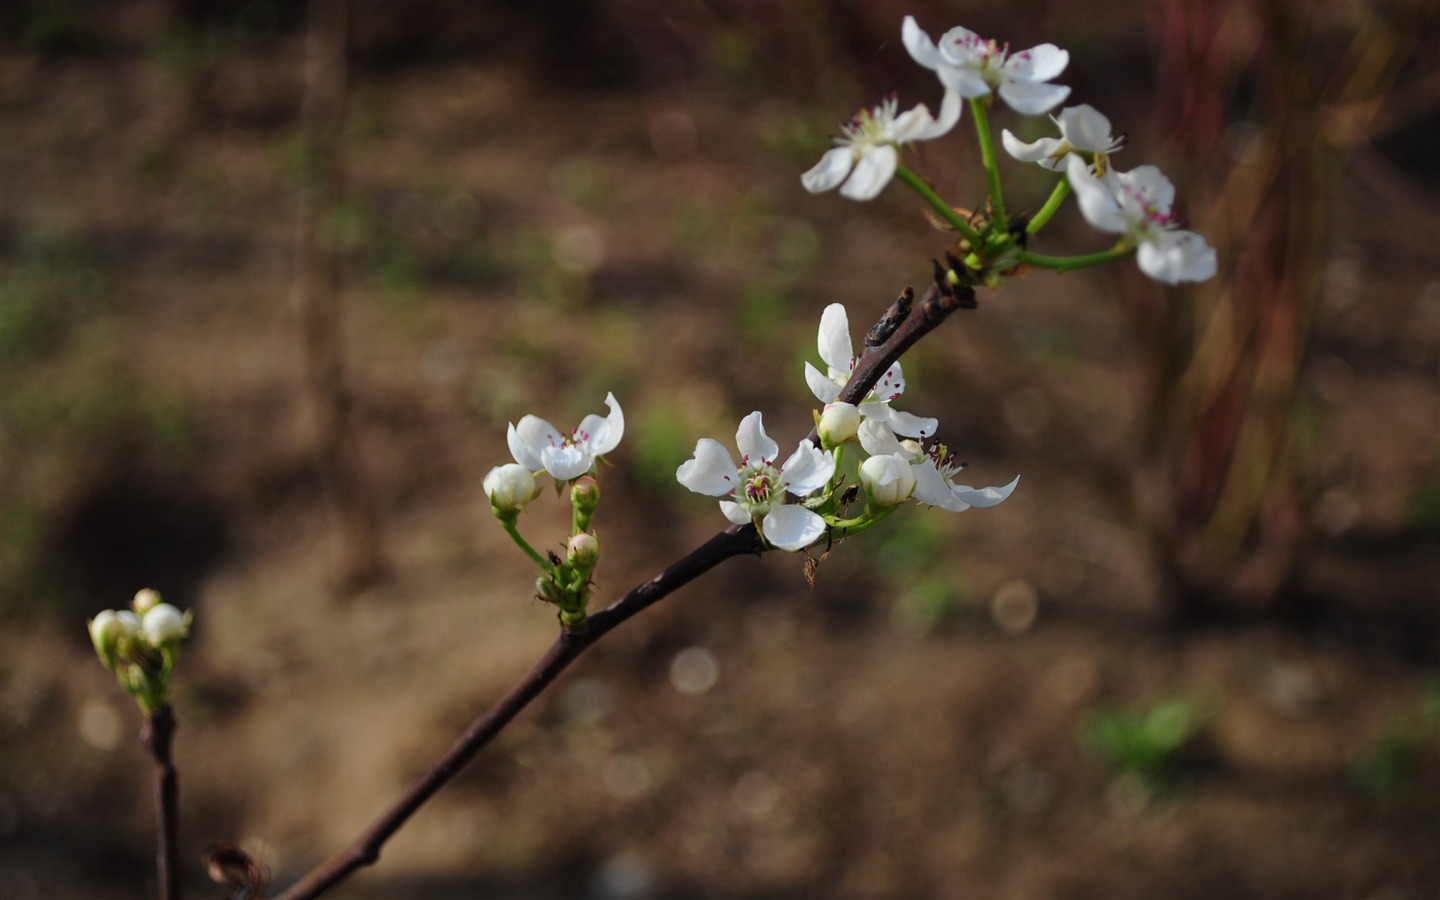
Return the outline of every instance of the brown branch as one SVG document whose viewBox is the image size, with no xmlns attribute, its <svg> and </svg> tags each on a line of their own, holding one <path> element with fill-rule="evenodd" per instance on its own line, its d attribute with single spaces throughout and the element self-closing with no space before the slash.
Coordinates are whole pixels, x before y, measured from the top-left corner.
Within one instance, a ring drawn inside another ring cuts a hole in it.
<svg viewBox="0 0 1440 900">
<path fill-rule="evenodd" d="M 178 823 L 178 776 L 171 757 L 171 746 L 176 723 L 172 708 L 167 704 L 151 712 L 140 734 L 140 740 L 154 762 L 154 794 L 157 813 L 157 842 L 156 859 L 158 886 L 157 893 L 159 900 L 179 900 L 181 893 L 179 872 Z"/>
<path fill-rule="evenodd" d="M 740 555 L 758 555 L 766 549 L 752 524 L 727 529 L 607 607 L 590 616 L 582 630 L 563 630 L 541 659 L 487 711 L 474 721 L 422 778 L 418 780 L 350 846 L 306 874 L 275 900 L 305 900 L 318 896 L 359 869 L 375 864 L 386 841 L 432 796 L 455 775 L 574 660 L 607 632 L 726 560 Z M 867 336 L 866 346 L 839 400 L 858 403 L 900 356 L 956 309 L 975 305 L 972 289 L 946 287 L 942 271 L 937 266 L 937 279 L 916 305 L 909 287 Z"/>
</svg>

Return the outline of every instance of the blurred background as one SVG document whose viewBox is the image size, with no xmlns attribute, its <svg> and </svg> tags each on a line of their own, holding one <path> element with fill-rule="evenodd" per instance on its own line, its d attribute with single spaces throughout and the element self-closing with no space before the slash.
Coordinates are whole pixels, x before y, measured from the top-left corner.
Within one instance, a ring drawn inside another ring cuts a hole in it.
<svg viewBox="0 0 1440 900">
<path fill-rule="evenodd" d="M 1215 281 L 1166 291 L 1126 264 L 1062 276 L 1040 271 L 982 296 L 907 356 L 904 410 L 935 417 L 977 485 L 1023 481 L 1005 505 L 958 515 L 916 508 L 822 558 L 809 585 L 800 556 L 736 560 L 628 624 L 589 653 L 334 897 L 1429 898 L 1440 890 L 1440 185 L 1440 44 L 1433 2 L 677 2 L 473 3 L 438 0 L 16 0 L 0 11 L 0 824 L 0 897 L 151 897 L 154 822 L 136 708 L 93 657 L 83 621 L 149 585 L 197 616 L 176 687 L 184 862 L 191 896 L 227 896 L 204 880 L 199 854 L 212 841 L 238 842 L 284 885 L 354 836 L 550 644 L 555 616 L 531 598 L 532 573 L 489 514 L 480 478 L 508 458 L 504 425 L 529 412 L 572 424 L 615 391 L 629 422 L 603 481 L 598 603 L 647 578 L 725 525 L 713 502 L 679 488 L 673 473 L 703 435 L 729 443 L 739 417 L 757 407 L 782 445 L 809 430 L 812 400 L 801 376 L 824 305 L 845 302 L 857 337 L 905 285 L 923 286 L 948 240 L 898 185 L 867 205 L 799 187 L 840 121 L 889 92 L 935 109 L 941 89 L 898 42 L 906 13 L 936 37 L 958 23 L 1019 49 L 1050 41 L 1070 50 L 1071 103 L 1093 103 L 1130 139 L 1115 165 L 1159 164 L 1177 184 L 1180 210 L 1220 251 Z M 959 206 L 981 206 L 985 191 L 967 115 L 952 136 L 911 150 L 909 163 Z M 1058 255 L 1105 247 L 1071 206 L 1031 246 Z M 521 522 L 536 545 L 559 546 L 569 512 L 547 494 Z M 1005 160 L 1011 209 L 1038 209 L 1052 176 Z M 991 121 L 1031 140 L 1052 128 L 1000 108 Z"/>
</svg>

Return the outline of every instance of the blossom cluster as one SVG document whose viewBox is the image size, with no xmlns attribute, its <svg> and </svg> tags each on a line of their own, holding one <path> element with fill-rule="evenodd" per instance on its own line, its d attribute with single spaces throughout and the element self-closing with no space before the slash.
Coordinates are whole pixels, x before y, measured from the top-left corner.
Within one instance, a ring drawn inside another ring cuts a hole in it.
<svg viewBox="0 0 1440 900">
<path fill-rule="evenodd" d="M 1018 114 L 1032 116 L 1049 112 L 1068 98 L 1071 88 L 1050 83 L 1068 67 L 1069 52 L 1047 43 L 1020 52 L 961 27 L 951 28 L 936 42 L 908 15 L 902 25 L 902 41 L 909 55 L 920 65 L 935 72 L 945 92 L 939 117 L 933 117 L 923 103 L 901 114 L 894 96 L 842 123 L 834 147 L 800 178 L 806 190 L 816 193 L 839 187 L 841 195 L 854 200 L 872 200 L 902 170 L 900 153 L 905 145 L 944 136 L 960 121 L 962 99 L 970 101 L 991 178 L 991 211 L 1002 210 L 998 172 L 993 168 L 986 108 L 996 95 Z M 1216 273 L 1216 255 L 1203 237 L 1186 229 L 1174 206 L 1174 185 L 1155 167 L 1146 165 L 1125 173 L 1111 169 L 1108 156 L 1124 147 L 1124 138 L 1112 136 L 1109 119 L 1087 104 L 1067 107 L 1052 117 L 1061 136 L 1025 143 L 1005 129 L 1001 143 L 1012 157 L 1060 173 L 1076 194 L 1081 213 L 1094 228 L 1118 236 L 1115 254 L 1135 251 L 1139 268 L 1151 278 L 1167 284 L 1207 280 Z M 1009 222 L 999 223 L 1000 246 L 1010 231 Z M 1001 255 L 1002 270 L 1015 264 Z M 1032 254 L 1027 263 L 1046 264 Z M 987 261 L 976 258 L 977 270 Z M 1050 262 L 1055 269 L 1069 264 Z"/>
<path fill-rule="evenodd" d="M 157 591 L 147 588 L 137 592 L 129 609 L 102 611 L 87 623 L 91 640 L 99 658 L 148 714 L 167 703 L 169 675 L 173 669 L 180 642 L 188 635 L 193 615 L 162 601 Z"/>
<path fill-rule="evenodd" d="M 768 545 L 795 552 L 813 544 L 830 530 L 849 534 L 863 529 L 909 499 L 954 511 L 993 506 L 1008 498 L 1019 478 L 1004 486 L 976 489 L 954 482 L 961 468 L 933 438 L 938 422 L 892 408 L 906 386 L 899 363 L 895 363 L 858 405 L 837 401 L 856 364 L 845 307 L 833 303 L 823 313 L 817 343 L 826 374 L 807 362 L 804 375 L 815 397 L 825 405 L 817 417 L 818 446 L 805 439 L 781 463 L 779 446 L 764 430 L 761 411 L 743 417 L 736 434 L 739 464 L 722 443 L 705 437 L 697 442 L 693 455 L 676 470 L 677 481 L 694 492 L 720 499 L 721 512 L 734 524 L 754 524 Z M 869 456 L 858 465 L 858 481 L 866 496 L 866 511 L 856 518 L 842 515 L 838 456 L 847 445 L 858 443 Z"/>
</svg>

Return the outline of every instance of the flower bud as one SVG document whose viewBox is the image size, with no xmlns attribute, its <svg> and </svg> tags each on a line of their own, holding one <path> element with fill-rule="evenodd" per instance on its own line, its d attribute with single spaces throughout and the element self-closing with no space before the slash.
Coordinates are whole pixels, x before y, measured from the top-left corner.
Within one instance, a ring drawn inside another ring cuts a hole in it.
<svg viewBox="0 0 1440 900">
<path fill-rule="evenodd" d="M 146 639 L 150 645 L 157 648 L 167 644 L 175 643 L 187 636 L 189 628 L 189 617 L 172 605 L 165 603 L 154 604 L 144 615 L 141 626 Z"/>
<path fill-rule="evenodd" d="M 132 639 L 142 632 L 142 625 L 140 617 L 131 610 L 121 610 L 115 612 L 115 618 L 119 626 L 119 639 L 122 643 Z"/>
<path fill-rule="evenodd" d="M 535 585 L 536 592 L 538 599 L 559 606 L 565 598 L 565 592 L 549 573 L 538 576 Z"/>
<path fill-rule="evenodd" d="M 528 502 L 538 496 L 540 490 L 533 476 L 528 469 L 517 463 L 511 463 L 490 469 L 482 484 L 496 514 L 514 514 L 520 512 Z"/>
<path fill-rule="evenodd" d="M 817 424 L 817 432 L 824 448 L 829 449 L 855 440 L 861 420 L 861 415 L 856 405 L 843 402 L 837 402 L 826 405 Z"/>
<path fill-rule="evenodd" d="M 587 572 L 594 568 L 598 560 L 599 550 L 598 541 L 595 535 L 588 533 L 580 533 L 571 537 L 567 546 L 567 562 L 577 569 Z"/>
<path fill-rule="evenodd" d="M 898 454 L 870 456 L 859 466 L 859 479 L 872 504 L 878 507 L 892 507 L 907 500 L 915 490 L 916 482 L 914 474 L 908 461 Z"/>
<path fill-rule="evenodd" d="M 574 481 L 571 491 L 571 502 L 576 509 L 592 515 L 598 507 L 600 499 L 600 490 L 598 482 L 593 476 L 585 475 Z"/>
<path fill-rule="evenodd" d="M 162 602 L 160 594 L 152 588 L 143 588 L 136 593 L 132 602 L 132 608 L 136 614 L 142 617 L 153 608 Z"/>
<path fill-rule="evenodd" d="M 587 475 L 574 480 L 570 496 L 573 509 L 573 525 L 576 532 L 583 532 L 589 529 L 600 500 L 600 490 L 598 482 L 594 477 Z"/>
<path fill-rule="evenodd" d="M 108 668 L 113 668 L 118 649 L 118 643 L 123 635 L 124 627 L 119 620 L 115 611 L 107 609 L 97 614 L 88 624 L 91 639 L 98 656 Z"/>
</svg>

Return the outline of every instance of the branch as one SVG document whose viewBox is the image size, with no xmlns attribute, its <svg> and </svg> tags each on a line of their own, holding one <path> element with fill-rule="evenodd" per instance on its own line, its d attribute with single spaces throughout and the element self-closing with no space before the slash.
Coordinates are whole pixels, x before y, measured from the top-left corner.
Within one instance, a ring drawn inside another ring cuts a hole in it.
<svg viewBox="0 0 1440 900">
<path fill-rule="evenodd" d="M 178 844 L 178 776 L 171 757 L 172 738 L 177 724 L 172 709 L 168 704 L 151 711 L 140 733 L 141 742 L 153 760 L 155 781 L 154 793 L 157 812 L 157 844 L 156 859 L 159 900 L 180 900 L 180 888 Z"/>
<path fill-rule="evenodd" d="M 275 900 L 307 900 L 318 896 L 359 869 L 375 864 L 386 841 L 585 650 L 612 629 L 733 556 L 761 554 L 767 549 L 753 525 L 736 526 L 725 530 L 609 606 L 589 616 L 582 630 L 563 630 L 541 659 L 505 695 L 471 724 L 442 757 L 350 846 L 310 871 Z M 936 264 L 937 278 L 916 305 L 913 290 L 908 287 L 867 335 L 865 348 L 839 400 L 855 403 L 869 393 L 882 375 L 908 348 L 940 324 L 954 309 L 974 307 L 973 290 L 967 287 L 953 288 L 946 284 L 943 270 Z M 808 439 L 818 440 L 813 430 Z"/>
</svg>

